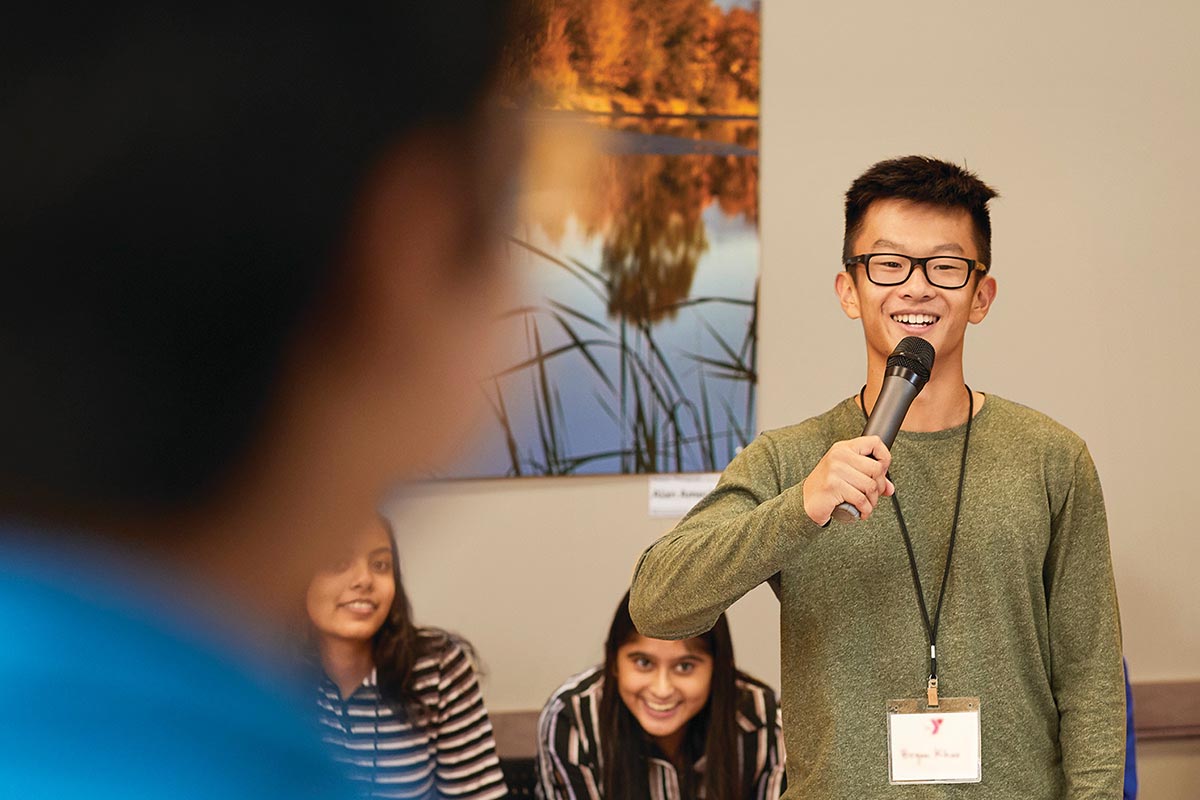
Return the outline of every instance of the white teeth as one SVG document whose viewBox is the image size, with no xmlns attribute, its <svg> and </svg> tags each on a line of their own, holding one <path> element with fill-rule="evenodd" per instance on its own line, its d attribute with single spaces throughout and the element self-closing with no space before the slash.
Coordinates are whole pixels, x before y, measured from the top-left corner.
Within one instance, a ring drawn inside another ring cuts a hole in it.
<svg viewBox="0 0 1200 800">
<path fill-rule="evenodd" d="M 894 314 L 891 318 L 903 324 L 923 325 L 932 324 L 938 321 L 938 317 L 933 315 L 925 314 Z"/>
<path fill-rule="evenodd" d="M 676 704 L 659 705 L 650 701 L 646 701 L 649 708 L 654 711 L 661 712 L 669 711 L 675 708 Z"/>
<path fill-rule="evenodd" d="M 375 604 L 369 601 L 353 601 L 345 604 L 347 607 L 356 610 L 372 610 L 375 608 Z"/>
</svg>

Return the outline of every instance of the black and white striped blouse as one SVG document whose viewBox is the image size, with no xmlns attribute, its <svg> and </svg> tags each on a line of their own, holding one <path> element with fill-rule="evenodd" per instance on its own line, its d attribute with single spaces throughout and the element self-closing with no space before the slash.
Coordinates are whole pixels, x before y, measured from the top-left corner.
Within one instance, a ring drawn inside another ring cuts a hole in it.
<svg viewBox="0 0 1200 800">
<path fill-rule="evenodd" d="M 604 800 L 601 784 L 599 707 L 605 681 L 603 667 L 597 666 L 572 677 L 553 694 L 539 717 L 537 759 L 539 796 L 545 800 Z M 737 724 L 741 734 L 739 747 L 743 769 L 752 771 L 753 800 L 777 800 L 783 791 L 785 759 L 781 715 L 775 693 L 765 686 L 738 678 Z M 681 800 L 678 775 L 674 766 L 664 758 L 649 758 L 650 797 L 654 800 Z M 704 757 L 694 764 L 698 777 L 703 774 Z"/>
<path fill-rule="evenodd" d="M 318 715 L 323 740 L 332 747 L 335 759 L 347 766 L 350 778 L 365 798 L 461 798 L 465 800 L 493 800 L 508 794 L 494 745 L 493 732 L 470 659 L 458 643 L 440 633 L 422 632 L 423 637 L 442 639 L 443 645 L 415 664 L 414 681 L 429 712 L 427 724 L 417 727 L 380 698 L 374 670 L 351 696 L 343 701 L 336 685 L 324 675 L 317 692 Z"/>
</svg>

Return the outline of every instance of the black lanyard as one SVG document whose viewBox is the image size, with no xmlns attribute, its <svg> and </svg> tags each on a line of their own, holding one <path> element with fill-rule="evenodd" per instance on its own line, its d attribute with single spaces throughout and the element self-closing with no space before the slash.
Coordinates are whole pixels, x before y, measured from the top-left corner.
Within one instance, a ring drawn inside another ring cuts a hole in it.
<svg viewBox="0 0 1200 800">
<path fill-rule="evenodd" d="M 938 707 L 937 653 L 936 648 L 938 630 L 956 539 L 965 479 L 969 442 L 974 413 L 973 394 L 968 386 L 964 385 L 968 394 L 968 413 L 961 458 L 959 478 L 952 526 L 942 580 L 932 622 L 929 615 L 911 540 L 897 495 L 893 493 L 892 500 L 908 556 L 916 595 L 930 646 L 930 665 L 927 689 L 927 706 Z M 866 416 L 865 385 L 860 393 L 860 402 Z"/>
</svg>

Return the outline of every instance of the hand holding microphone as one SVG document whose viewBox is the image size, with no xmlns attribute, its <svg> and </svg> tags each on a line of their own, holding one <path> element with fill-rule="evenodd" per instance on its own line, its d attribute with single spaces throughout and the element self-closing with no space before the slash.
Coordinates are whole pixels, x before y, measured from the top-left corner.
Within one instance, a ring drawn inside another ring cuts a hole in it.
<svg viewBox="0 0 1200 800">
<path fill-rule="evenodd" d="M 933 346 L 919 337 L 905 337 L 889 356 L 883 385 L 861 438 L 835 443 L 805 480 L 803 485 L 805 513 L 817 524 L 825 524 L 830 517 L 845 522 L 869 517 L 881 496 L 891 496 L 895 490 L 887 475 L 891 457 L 889 450 L 914 399 L 928 381 L 932 370 L 935 354 Z"/>
<path fill-rule="evenodd" d="M 894 487 L 886 476 L 891 460 L 890 452 L 878 436 L 865 436 L 835 443 L 822 458 L 803 483 L 804 510 L 816 524 L 823 525 L 845 505 L 849 505 L 863 519 L 868 518 L 881 497 L 893 495 Z"/>
</svg>

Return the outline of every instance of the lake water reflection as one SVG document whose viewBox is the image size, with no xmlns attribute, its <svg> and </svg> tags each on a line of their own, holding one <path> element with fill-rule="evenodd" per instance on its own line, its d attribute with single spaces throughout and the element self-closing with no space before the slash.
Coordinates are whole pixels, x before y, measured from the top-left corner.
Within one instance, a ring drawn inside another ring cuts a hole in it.
<svg viewBox="0 0 1200 800">
<path fill-rule="evenodd" d="M 477 435 L 475 448 L 447 474 L 457 477 L 705 471 L 721 469 L 754 434 L 756 287 L 759 273 L 757 119 L 592 117 L 547 111 L 533 120 L 535 145 L 510 248 L 521 283 L 520 302 L 498 325 L 497 333 L 524 343 L 484 386 L 492 412 Z"/>
</svg>

